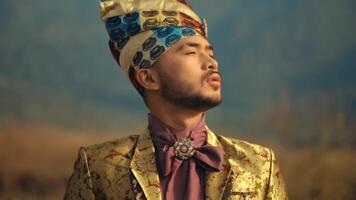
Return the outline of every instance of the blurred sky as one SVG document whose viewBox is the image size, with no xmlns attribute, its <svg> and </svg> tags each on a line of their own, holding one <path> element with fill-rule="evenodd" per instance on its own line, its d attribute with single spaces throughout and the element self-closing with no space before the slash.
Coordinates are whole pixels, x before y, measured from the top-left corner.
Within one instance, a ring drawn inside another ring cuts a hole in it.
<svg viewBox="0 0 356 200">
<path fill-rule="evenodd" d="M 247 1 L 227 0 L 219 1 L 201 0 L 189 1 L 198 14 L 207 19 L 209 30 L 209 38 L 214 47 L 223 77 L 223 104 L 208 112 L 208 124 L 215 129 L 229 135 L 252 134 L 258 137 L 269 136 L 282 137 L 285 131 L 308 140 L 319 139 L 316 135 L 331 128 L 337 134 L 343 130 L 348 138 L 355 131 L 356 103 L 356 54 L 355 1 L 347 0 L 275 0 L 267 1 L 261 0 Z M 146 127 L 147 110 L 138 94 L 112 58 L 107 45 L 108 37 L 103 24 L 99 17 L 98 1 L 90 0 L 33 1 L 1 0 L 0 8 L 0 125 L 15 121 L 42 124 L 54 124 L 62 127 L 83 129 L 136 131 Z"/>
</svg>

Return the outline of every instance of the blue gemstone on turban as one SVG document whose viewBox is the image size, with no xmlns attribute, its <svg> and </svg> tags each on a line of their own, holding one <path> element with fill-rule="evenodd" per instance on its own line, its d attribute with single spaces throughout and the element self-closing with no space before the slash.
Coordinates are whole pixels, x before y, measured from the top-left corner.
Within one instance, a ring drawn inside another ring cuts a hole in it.
<svg viewBox="0 0 356 200">
<path fill-rule="evenodd" d="M 123 21 L 126 23 L 131 23 L 135 21 L 139 18 L 139 13 L 137 12 L 132 12 L 134 13 L 130 13 L 123 16 Z"/>
<path fill-rule="evenodd" d="M 163 27 L 161 27 L 156 30 L 157 32 L 157 36 L 160 38 L 162 38 L 167 36 L 173 32 L 173 27 L 167 26 Z"/>
<path fill-rule="evenodd" d="M 178 41 L 181 37 L 181 36 L 177 34 L 173 34 L 169 36 L 166 38 L 165 46 L 166 45 L 168 47 L 172 46 L 172 45 Z"/>
</svg>

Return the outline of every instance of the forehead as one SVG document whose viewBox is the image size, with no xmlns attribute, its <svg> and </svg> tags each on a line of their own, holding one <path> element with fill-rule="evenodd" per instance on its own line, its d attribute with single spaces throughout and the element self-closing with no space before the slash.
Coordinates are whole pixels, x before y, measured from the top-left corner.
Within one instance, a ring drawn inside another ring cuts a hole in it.
<svg viewBox="0 0 356 200">
<path fill-rule="evenodd" d="M 187 47 L 205 48 L 207 48 L 212 49 L 210 44 L 208 40 L 205 37 L 198 35 L 194 36 L 190 36 L 186 38 L 182 39 L 173 45 L 172 50 L 176 50 L 177 51 L 182 50 Z"/>
</svg>

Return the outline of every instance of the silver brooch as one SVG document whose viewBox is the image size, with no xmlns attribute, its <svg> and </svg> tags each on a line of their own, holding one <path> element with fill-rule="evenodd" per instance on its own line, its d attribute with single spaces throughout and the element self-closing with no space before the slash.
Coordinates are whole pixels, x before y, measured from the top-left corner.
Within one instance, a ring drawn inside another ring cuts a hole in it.
<svg viewBox="0 0 356 200">
<path fill-rule="evenodd" d="M 195 151 L 194 149 L 194 145 L 193 141 L 189 138 L 183 138 L 175 142 L 174 147 L 175 153 L 174 151 L 175 156 L 182 160 L 185 160 L 189 158 L 194 155 Z"/>
</svg>

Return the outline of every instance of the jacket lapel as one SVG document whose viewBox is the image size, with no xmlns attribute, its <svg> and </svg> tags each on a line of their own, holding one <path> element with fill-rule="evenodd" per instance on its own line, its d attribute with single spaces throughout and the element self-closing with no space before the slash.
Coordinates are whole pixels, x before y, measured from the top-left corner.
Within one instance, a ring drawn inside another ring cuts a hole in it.
<svg viewBox="0 0 356 200">
<path fill-rule="evenodd" d="M 150 134 L 148 128 L 146 128 L 143 134 L 141 134 L 138 140 L 130 166 L 132 172 L 142 189 L 147 200 L 161 200 L 161 195 L 159 179 L 156 164 L 154 148 Z"/>
<path fill-rule="evenodd" d="M 205 187 L 205 195 L 207 200 L 220 200 L 222 197 L 226 187 L 226 185 L 228 181 L 231 174 L 231 166 L 225 153 L 223 164 L 223 169 L 217 172 L 209 172 L 207 173 L 205 178 L 206 182 Z M 207 130 L 207 143 L 213 146 L 218 147 L 222 147 L 222 146 L 219 141 L 215 134 L 206 126 Z"/>
</svg>

